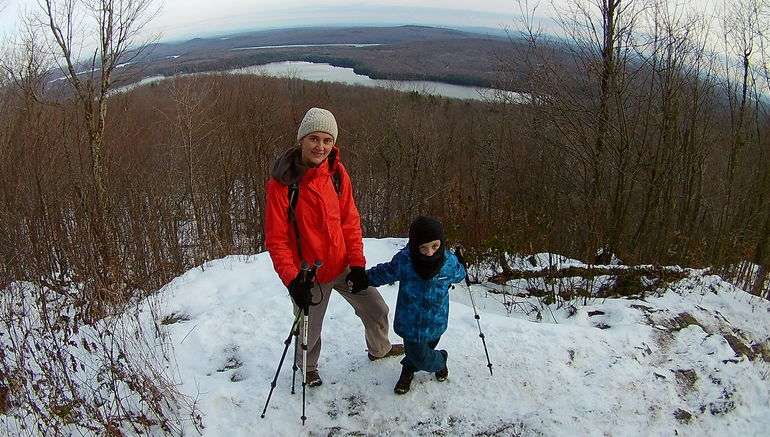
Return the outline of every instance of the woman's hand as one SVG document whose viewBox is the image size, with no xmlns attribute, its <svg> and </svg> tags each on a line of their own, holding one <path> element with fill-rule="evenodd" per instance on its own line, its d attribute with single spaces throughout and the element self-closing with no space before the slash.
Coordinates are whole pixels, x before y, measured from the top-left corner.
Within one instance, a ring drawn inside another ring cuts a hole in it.
<svg viewBox="0 0 770 437">
<path fill-rule="evenodd" d="M 357 293 L 366 289 L 369 287 L 369 280 L 367 276 L 364 268 L 359 266 L 351 266 L 350 271 L 345 280 L 350 287 L 352 293 Z"/>
<path fill-rule="evenodd" d="M 299 272 L 297 276 L 289 283 L 288 287 L 289 293 L 295 304 L 295 305 L 301 309 L 309 308 L 312 302 L 312 297 L 311 290 L 313 285 L 312 282 L 304 280 L 304 272 Z"/>
</svg>

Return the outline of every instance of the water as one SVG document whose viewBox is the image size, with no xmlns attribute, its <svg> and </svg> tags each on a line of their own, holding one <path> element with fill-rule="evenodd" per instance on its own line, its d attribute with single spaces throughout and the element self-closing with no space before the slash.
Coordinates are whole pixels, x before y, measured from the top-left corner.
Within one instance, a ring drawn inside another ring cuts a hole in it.
<svg viewBox="0 0 770 437">
<path fill-rule="evenodd" d="M 260 46 L 240 47 L 236 47 L 231 50 L 235 51 L 244 50 L 248 50 L 284 48 L 307 47 L 362 47 L 377 46 L 382 44 L 359 44 L 342 43 L 338 44 L 300 44 L 278 45 Z"/>
<path fill-rule="evenodd" d="M 354 73 L 352 68 L 335 67 L 329 64 L 294 61 L 287 61 L 239 68 L 227 72 L 237 74 L 252 74 L 317 81 L 335 82 L 372 87 L 380 87 L 403 92 L 416 92 L 423 95 L 434 95 L 451 98 L 487 101 L 502 101 L 503 99 L 517 103 L 526 103 L 529 95 L 490 88 L 465 86 L 429 81 L 409 81 L 373 79 L 367 76 Z M 167 76 L 160 75 L 145 78 L 140 81 L 114 89 L 109 94 L 125 92 L 136 87 L 168 79 Z M 206 73 L 191 73 L 195 74 L 208 74 Z"/>
<path fill-rule="evenodd" d="M 333 66 L 325 63 L 315 63 L 300 61 L 287 61 L 246 67 L 228 71 L 237 74 L 257 74 L 276 77 L 293 78 L 314 81 L 336 82 L 348 84 L 375 87 L 381 87 L 406 92 L 417 92 L 424 95 L 435 95 L 452 98 L 491 101 L 498 101 L 505 98 L 517 102 L 526 102 L 527 95 L 490 88 L 463 86 L 430 81 L 409 81 L 373 79 L 367 76 L 354 73 L 353 69 Z"/>
</svg>

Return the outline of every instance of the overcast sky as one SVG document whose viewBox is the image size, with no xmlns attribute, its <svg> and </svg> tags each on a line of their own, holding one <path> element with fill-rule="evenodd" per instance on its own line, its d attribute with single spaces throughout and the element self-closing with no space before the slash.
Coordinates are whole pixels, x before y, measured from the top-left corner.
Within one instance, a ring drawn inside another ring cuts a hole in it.
<svg viewBox="0 0 770 437">
<path fill-rule="evenodd" d="M 336 25 L 341 24 L 432 24 L 482 26 L 498 28 L 505 23 L 510 23 L 517 13 L 514 0 L 481 0 L 470 4 L 466 1 L 453 0 L 407 1 L 379 0 L 362 1 L 354 3 L 345 1 L 306 1 L 289 0 L 277 2 L 273 1 L 224 0 L 218 3 L 205 0 L 168 0 L 157 21 L 158 25 L 162 25 L 166 34 L 184 32 L 184 27 L 206 30 L 214 28 L 250 28 Z M 191 7 L 187 4 L 196 4 L 200 7 Z"/>
<path fill-rule="evenodd" d="M 477 0 L 471 3 L 459 0 L 424 0 L 418 1 L 368 0 L 353 2 L 342 0 L 280 0 L 165 0 L 159 15 L 149 24 L 150 30 L 163 32 L 163 39 L 174 39 L 210 35 L 215 33 L 249 29 L 348 24 L 420 24 L 481 26 L 499 28 L 504 25 L 510 26 L 518 11 L 516 0 Z M 36 7 L 38 0 L 0 0 L 0 4 L 5 3 L 7 7 L 0 15 L 0 24 L 4 34 L 10 33 L 15 19 L 20 9 Z"/>
<path fill-rule="evenodd" d="M 159 14 L 147 27 L 155 33 L 161 32 L 163 40 L 185 39 L 198 36 L 206 36 L 240 30 L 305 26 L 344 25 L 356 24 L 365 25 L 381 25 L 412 24 L 458 26 L 479 26 L 497 28 L 516 26 L 520 11 L 517 0 L 434 0 L 363 0 L 355 2 L 338 0 L 165 0 Z M 0 0 L 7 7 L 0 14 L 0 34 L 9 34 L 19 10 L 37 7 L 38 0 Z M 553 16 L 551 3 L 564 4 L 570 0 L 529 0 L 530 6 L 539 3 L 538 14 L 544 17 Z M 704 5 L 713 5 L 723 0 L 671 0 L 671 2 L 680 2 Z"/>
</svg>

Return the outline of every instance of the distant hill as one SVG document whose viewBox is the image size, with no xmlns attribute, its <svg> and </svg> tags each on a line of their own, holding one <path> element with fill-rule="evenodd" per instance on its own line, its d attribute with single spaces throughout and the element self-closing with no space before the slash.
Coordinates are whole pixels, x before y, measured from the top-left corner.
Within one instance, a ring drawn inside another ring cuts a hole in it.
<svg viewBox="0 0 770 437">
<path fill-rule="evenodd" d="M 492 33 L 485 34 L 442 28 L 422 26 L 386 27 L 301 28 L 259 31 L 229 35 L 215 38 L 197 38 L 179 43 L 160 43 L 153 45 L 138 65 L 144 75 L 186 73 L 208 71 L 222 71 L 245 66 L 284 61 L 324 62 L 341 67 L 353 68 L 356 73 L 379 79 L 410 80 L 429 80 L 463 85 L 492 86 L 499 76 L 500 59 L 514 57 L 516 42 Z"/>
<path fill-rule="evenodd" d="M 443 28 L 409 25 L 390 27 L 315 27 L 280 29 L 257 31 L 227 35 L 214 38 L 197 38 L 179 43 L 157 43 L 153 50 L 155 58 L 184 53 L 189 53 L 214 50 L 229 50 L 235 48 L 259 46 L 322 44 L 388 44 L 409 41 L 416 41 L 479 38 L 482 34 Z M 502 40 L 499 36 L 493 37 Z"/>
</svg>

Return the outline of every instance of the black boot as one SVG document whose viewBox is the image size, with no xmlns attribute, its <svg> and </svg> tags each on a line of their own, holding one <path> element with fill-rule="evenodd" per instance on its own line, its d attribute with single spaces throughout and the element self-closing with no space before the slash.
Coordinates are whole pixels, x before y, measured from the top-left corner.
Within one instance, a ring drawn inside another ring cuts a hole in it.
<svg viewBox="0 0 770 437">
<path fill-rule="evenodd" d="M 446 380 L 448 376 L 448 369 L 446 365 L 446 363 L 448 359 L 448 354 L 446 350 L 441 350 L 439 351 L 444 357 L 445 361 L 445 365 L 443 369 L 435 373 L 435 376 L 438 381 L 442 382 Z"/>
<path fill-rule="evenodd" d="M 397 394 L 405 394 L 410 390 L 410 386 L 413 378 L 414 372 L 409 371 L 406 367 L 402 367 L 402 371 L 399 379 L 393 391 Z"/>
</svg>

